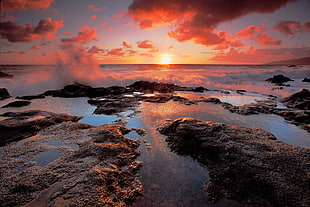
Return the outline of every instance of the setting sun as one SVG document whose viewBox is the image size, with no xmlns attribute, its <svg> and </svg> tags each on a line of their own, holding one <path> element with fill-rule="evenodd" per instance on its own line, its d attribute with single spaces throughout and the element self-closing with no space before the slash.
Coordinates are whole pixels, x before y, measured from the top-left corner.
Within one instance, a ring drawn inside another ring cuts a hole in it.
<svg viewBox="0 0 310 207">
<path fill-rule="evenodd" d="M 167 64 L 172 64 L 172 59 L 170 54 L 163 54 L 161 55 L 160 64 L 164 64 L 162 65 Z"/>
</svg>

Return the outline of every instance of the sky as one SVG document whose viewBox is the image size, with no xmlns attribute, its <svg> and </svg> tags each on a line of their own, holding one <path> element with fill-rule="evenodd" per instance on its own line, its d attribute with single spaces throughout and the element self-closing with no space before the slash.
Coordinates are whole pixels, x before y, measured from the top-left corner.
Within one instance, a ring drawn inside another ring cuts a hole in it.
<svg viewBox="0 0 310 207">
<path fill-rule="evenodd" d="M 40 0 L 1 0 L 0 43 L 0 64 L 57 64 L 58 59 L 73 54 L 75 58 L 87 57 L 100 64 L 259 64 L 272 61 L 310 57 L 310 0 L 175 0 Z"/>
</svg>

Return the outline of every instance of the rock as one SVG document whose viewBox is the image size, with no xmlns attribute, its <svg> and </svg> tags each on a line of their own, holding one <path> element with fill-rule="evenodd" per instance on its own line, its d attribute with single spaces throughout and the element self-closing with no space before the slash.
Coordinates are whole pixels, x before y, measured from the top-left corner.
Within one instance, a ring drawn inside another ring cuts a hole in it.
<svg viewBox="0 0 310 207">
<path fill-rule="evenodd" d="M 304 82 L 310 82 L 310 78 L 305 78 L 301 81 Z"/>
<path fill-rule="evenodd" d="M 0 100 L 3 100 L 11 97 L 11 96 L 6 88 L 0 88 Z"/>
<path fill-rule="evenodd" d="M 115 114 L 126 111 L 132 109 L 134 109 L 139 103 L 136 98 L 123 97 L 119 96 L 120 97 L 116 97 L 113 99 L 107 99 L 103 100 L 97 99 L 99 100 L 94 99 L 88 100 L 88 103 L 93 105 L 97 106 L 97 107 L 93 113 L 96 114 L 103 114 L 110 115 Z"/>
<path fill-rule="evenodd" d="M 243 94 L 248 91 L 245 90 L 236 90 L 236 92 L 242 95 L 245 95 Z"/>
<path fill-rule="evenodd" d="M 189 155 L 207 166 L 211 180 L 206 186 L 206 192 L 210 200 L 216 200 L 224 196 L 238 201 L 247 206 L 308 206 L 310 202 L 310 190 L 309 186 L 310 180 L 309 174 L 310 170 L 309 162 L 310 156 L 310 149 L 293 146 L 277 141 L 275 136 L 261 129 L 233 126 L 220 123 L 202 121 L 190 118 L 181 118 L 173 121 L 168 121 L 158 128 L 159 132 L 167 136 L 166 140 L 170 149 L 179 154 L 184 155 Z"/>
<path fill-rule="evenodd" d="M 200 86 L 200 87 L 193 88 L 195 89 L 192 91 L 202 93 L 205 91 L 205 88 Z"/>
<path fill-rule="evenodd" d="M 180 86 L 177 85 L 172 83 L 154 82 L 146 81 L 137 81 L 132 84 L 128 86 L 127 87 L 137 91 L 147 91 L 152 92 L 156 91 L 162 93 L 172 92 L 178 89 Z"/>
<path fill-rule="evenodd" d="M 82 84 L 76 83 L 74 84 L 65 86 L 63 89 L 57 90 L 52 90 L 44 92 L 43 95 L 47 96 L 60 97 L 68 98 L 75 97 L 87 97 L 88 93 L 92 88 L 91 86 L 86 86 Z"/>
<path fill-rule="evenodd" d="M 218 104 L 222 103 L 220 99 L 211 97 L 210 97 L 206 99 L 201 100 L 204 102 L 209 102 L 213 103 Z"/>
<path fill-rule="evenodd" d="M 273 77 L 265 80 L 266 81 L 273 83 L 279 83 L 279 84 L 290 81 L 294 81 L 293 80 L 289 78 L 282 75 L 274 75 Z"/>
<path fill-rule="evenodd" d="M 79 207 L 86 206 L 130 206 L 134 199 L 142 194 L 142 185 L 137 177 L 137 173 L 142 164 L 135 159 L 140 153 L 138 149 L 140 143 L 125 137 L 124 133 L 131 131 L 122 125 L 105 125 L 96 127 L 84 124 L 69 122 L 64 122 L 41 130 L 35 139 L 27 139 L 17 146 L 6 146 L 5 154 L 0 161 L 1 168 L 0 185 L 1 190 L 0 199 L 1 206 L 75 206 Z M 52 146 L 52 150 L 61 152 L 60 157 L 43 167 L 38 166 L 34 163 L 21 172 L 18 172 L 19 166 L 29 163 L 29 159 L 33 159 L 46 150 L 50 151 L 50 146 L 45 143 L 52 140 L 67 144 L 73 143 L 78 144 L 78 148 L 73 150 L 68 147 L 70 145 L 60 146 Z"/>
<path fill-rule="evenodd" d="M 7 104 L 8 105 L 2 106 L 2 108 L 13 107 L 21 107 L 30 105 L 32 103 L 29 101 L 16 101 L 12 102 Z"/>
<path fill-rule="evenodd" d="M 0 78 L 10 78 L 14 76 L 12 75 L 10 75 L 6 73 L 0 71 Z"/>
<path fill-rule="evenodd" d="M 30 100 L 37 99 L 44 99 L 45 97 L 45 95 L 41 94 L 37 95 L 33 95 L 23 96 L 17 96 L 16 99 Z"/>
<path fill-rule="evenodd" d="M 77 121 L 81 118 L 64 114 L 57 114 L 49 112 L 41 111 L 28 111 L 26 112 L 8 112 L 1 115 L 0 116 L 11 117 L 4 120 L 0 121 L 0 147 L 8 143 L 13 141 L 17 141 L 34 135 L 40 130 L 45 128 L 62 122 L 71 121 Z"/>
<path fill-rule="evenodd" d="M 301 91 L 294 94 L 288 97 L 281 99 L 280 101 L 286 105 L 287 107 L 296 108 L 307 110 L 309 110 L 310 108 L 310 91 L 307 89 L 302 89 Z"/>
</svg>

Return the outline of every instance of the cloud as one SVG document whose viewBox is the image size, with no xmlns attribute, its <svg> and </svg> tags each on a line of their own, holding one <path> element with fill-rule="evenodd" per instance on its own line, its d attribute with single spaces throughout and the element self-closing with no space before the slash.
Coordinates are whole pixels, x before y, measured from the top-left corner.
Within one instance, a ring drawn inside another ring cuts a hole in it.
<svg viewBox="0 0 310 207">
<path fill-rule="evenodd" d="M 137 51 L 131 49 L 129 50 L 122 48 L 103 49 L 102 49 L 96 46 L 93 46 L 86 52 L 89 53 L 104 56 L 124 57 L 129 57 L 134 55 L 137 54 Z"/>
<path fill-rule="evenodd" d="M 1 52 L 0 51 L 1 56 L 3 54 L 15 54 L 22 55 L 26 53 L 24 51 L 16 50 L 9 50 L 11 51 Z"/>
<path fill-rule="evenodd" d="M 97 19 L 97 16 L 96 15 L 92 15 L 91 18 L 92 19 Z"/>
<path fill-rule="evenodd" d="M 279 21 L 274 27 L 273 29 L 288 35 L 293 35 L 299 32 L 310 32 L 310 22 L 307 22 L 302 25 L 300 22 L 294 21 Z"/>
<path fill-rule="evenodd" d="M 132 48 L 133 46 L 125 41 L 123 41 L 122 45 L 126 48 Z"/>
<path fill-rule="evenodd" d="M 87 52 L 87 53 L 98 54 L 103 53 L 107 50 L 103 49 L 98 48 L 100 47 L 95 46 L 91 47 Z"/>
<path fill-rule="evenodd" d="M 257 41 L 259 44 L 264 45 L 279 45 L 281 44 L 281 40 L 272 38 L 268 33 L 264 32 L 266 29 L 264 25 L 262 25 L 258 27 L 253 25 L 249 25 L 248 27 L 244 29 L 239 31 L 237 35 L 238 37 L 247 38 L 251 38 Z"/>
<path fill-rule="evenodd" d="M 137 44 L 138 48 L 147 49 L 154 49 L 155 47 L 154 48 L 154 43 L 152 41 L 148 40 L 143 40 L 145 41 L 138 41 Z"/>
<path fill-rule="evenodd" d="M 112 16 L 115 18 L 123 18 L 126 14 L 127 13 L 123 10 L 120 10 L 118 14 Z"/>
<path fill-rule="evenodd" d="M 31 50 L 35 50 L 40 49 L 40 46 L 36 44 L 34 45 L 29 49 Z"/>
<path fill-rule="evenodd" d="M 107 7 L 96 8 L 94 5 L 89 5 L 88 8 L 89 8 L 93 11 L 95 12 L 100 11 L 102 11 L 106 9 Z"/>
<path fill-rule="evenodd" d="M 1 0 L 1 11 L 4 12 L 22 11 L 26 10 L 41 9 L 45 9 L 49 7 L 50 7 L 51 3 L 55 1 L 53 0 L 46 0 L 42 1 L 34 0 Z"/>
<path fill-rule="evenodd" d="M 274 27 L 274 30 L 277 30 L 283 33 L 290 35 L 292 35 L 296 33 L 301 30 L 301 26 L 299 22 L 295 21 L 282 21 L 278 22 Z"/>
<path fill-rule="evenodd" d="M 0 14 L 0 17 L 1 21 L 13 21 L 18 19 L 19 18 L 6 14 Z"/>
<path fill-rule="evenodd" d="M 155 26 L 173 25 L 174 31 L 169 32 L 169 36 L 181 42 L 188 41 L 207 46 L 219 44 L 225 42 L 225 38 L 219 36 L 215 31 L 217 27 L 220 23 L 228 22 L 252 13 L 271 13 L 291 2 L 296 0 L 276 0 L 272 1 L 266 0 L 255 1 L 243 0 L 234 1 L 222 0 L 199 0 L 195 1 L 181 0 L 150 1 L 148 0 L 136 0 L 128 7 L 128 15 L 133 21 L 137 22 L 139 27 L 143 29 L 149 29 Z"/>
<path fill-rule="evenodd" d="M 80 32 L 75 36 L 70 38 L 65 38 L 61 39 L 61 42 L 64 43 L 79 43 L 83 44 L 90 41 L 97 40 L 96 35 L 96 31 L 95 29 L 89 30 L 88 27 L 84 27 L 80 30 L 84 30 Z"/>
<path fill-rule="evenodd" d="M 0 22 L 0 36 L 5 39 L 6 39 L 10 42 L 31 42 L 32 40 L 39 39 L 45 39 L 43 38 L 53 39 L 58 38 L 53 34 L 57 33 L 58 29 L 63 26 L 63 22 L 62 20 L 58 21 L 54 21 L 53 22 L 51 18 L 47 18 L 43 20 L 40 20 L 39 24 L 36 26 L 32 24 L 27 24 L 23 26 L 9 21 L 5 22 Z"/>
</svg>

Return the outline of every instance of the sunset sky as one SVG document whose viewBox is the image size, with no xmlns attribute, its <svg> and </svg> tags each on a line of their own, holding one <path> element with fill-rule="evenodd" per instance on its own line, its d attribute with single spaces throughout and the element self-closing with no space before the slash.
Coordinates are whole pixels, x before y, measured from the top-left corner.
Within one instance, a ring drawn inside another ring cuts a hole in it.
<svg viewBox="0 0 310 207">
<path fill-rule="evenodd" d="M 310 56 L 310 0 L 162 0 L 21 0 L 1 0 L 0 45 L 0 64 L 56 64 L 56 58 L 70 52 L 74 51 L 87 56 L 93 56 L 96 61 L 101 64 L 137 64 L 144 63 L 205 64 L 258 64 L 278 60 L 300 58 Z"/>
</svg>

